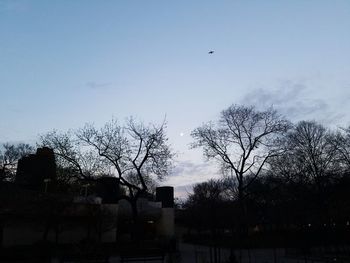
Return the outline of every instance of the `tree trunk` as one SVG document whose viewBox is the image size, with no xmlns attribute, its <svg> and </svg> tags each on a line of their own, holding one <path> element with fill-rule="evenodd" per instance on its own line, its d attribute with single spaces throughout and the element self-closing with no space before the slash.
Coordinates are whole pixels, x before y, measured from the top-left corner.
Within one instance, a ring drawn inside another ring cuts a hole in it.
<svg viewBox="0 0 350 263">
<path fill-rule="evenodd" d="M 133 198 L 130 202 L 132 209 L 132 225 L 130 231 L 132 236 L 132 240 L 134 241 L 138 241 L 140 238 L 140 229 L 138 217 L 137 201 L 136 197 L 134 200 Z"/>
<path fill-rule="evenodd" d="M 248 232 L 247 215 L 247 210 L 245 204 L 244 192 L 243 187 L 243 181 L 239 182 L 238 191 L 238 203 L 239 207 L 238 216 L 238 227 L 239 227 L 238 231 L 239 239 L 241 243 L 245 240 L 246 237 Z"/>
</svg>

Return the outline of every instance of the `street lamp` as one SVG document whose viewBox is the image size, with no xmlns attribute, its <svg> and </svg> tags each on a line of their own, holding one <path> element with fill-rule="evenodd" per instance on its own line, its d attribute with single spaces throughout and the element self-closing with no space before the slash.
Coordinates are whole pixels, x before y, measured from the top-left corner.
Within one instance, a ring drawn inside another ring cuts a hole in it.
<svg viewBox="0 0 350 263">
<path fill-rule="evenodd" d="M 47 193 L 47 191 L 48 183 L 52 180 L 48 178 L 46 178 L 43 180 L 45 184 L 45 188 L 44 192 Z"/>
<path fill-rule="evenodd" d="M 90 185 L 89 183 L 85 184 L 83 186 L 85 189 L 85 197 L 87 197 L 87 196 L 88 191 L 87 190 Z"/>
</svg>

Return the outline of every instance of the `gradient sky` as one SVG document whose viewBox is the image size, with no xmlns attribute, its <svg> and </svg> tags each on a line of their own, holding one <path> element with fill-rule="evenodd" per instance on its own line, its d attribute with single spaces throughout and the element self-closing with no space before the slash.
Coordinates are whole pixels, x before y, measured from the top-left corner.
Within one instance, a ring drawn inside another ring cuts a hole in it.
<svg viewBox="0 0 350 263">
<path fill-rule="evenodd" d="M 151 0 L 123 0 L 108 1 L 68 0 L 52 1 L 0 0 L 0 142 L 19 141 L 34 143 L 38 135 L 53 129 L 64 130 L 81 127 L 86 121 L 100 125 L 114 117 L 122 120 L 131 115 L 147 122 L 161 122 L 166 115 L 168 123 L 168 132 L 173 149 L 178 153 L 174 175 L 163 183 L 177 186 L 178 193 L 188 189 L 188 185 L 205 180 L 215 174 L 215 166 L 204 162 L 200 150 L 189 150 L 191 130 L 207 121 L 217 119 L 219 112 L 233 103 L 254 104 L 260 107 L 273 105 L 291 120 L 314 119 L 332 127 L 350 125 L 350 1 L 247 1 L 179 0 L 175 1 Z M 209 55 L 208 50 L 215 50 L 215 54 Z"/>
</svg>

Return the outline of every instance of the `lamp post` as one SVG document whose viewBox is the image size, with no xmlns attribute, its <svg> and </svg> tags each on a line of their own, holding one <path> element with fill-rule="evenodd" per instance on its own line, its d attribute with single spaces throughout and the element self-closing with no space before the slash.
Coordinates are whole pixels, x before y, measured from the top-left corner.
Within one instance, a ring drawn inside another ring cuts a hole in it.
<svg viewBox="0 0 350 263">
<path fill-rule="evenodd" d="M 48 184 L 51 180 L 52 179 L 46 178 L 44 180 L 45 187 L 44 192 L 47 193 L 47 190 Z"/>
<path fill-rule="evenodd" d="M 87 190 L 90 185 L 89 183 L 85 184 L 83 186 L 85 189 L 85 199 L 87 196 L 88 191 Z"/>
</svg>

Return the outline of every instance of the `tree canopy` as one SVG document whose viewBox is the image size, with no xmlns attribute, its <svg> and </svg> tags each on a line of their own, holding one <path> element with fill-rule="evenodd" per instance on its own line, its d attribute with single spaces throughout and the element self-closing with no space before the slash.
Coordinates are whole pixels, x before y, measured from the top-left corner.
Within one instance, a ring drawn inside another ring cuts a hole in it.
<svg viewBox="0 0 350 263">
<path fill-rule="evenodd" d="M 238 193 L 242 198 L 245 190 L 248 186 L 260 173 L 269 158 L 279 153 L 278 147 L 276 147 L 279 137 L 286 133 L 292 124 L 288 121 L 278 114 L 276 110 L 270 108 L 264 111 L 258 111 L 255 107 L 251 107 L 236 105 L 232 105 L 221 112 L 220 116 L 218 121 L 205 124 L 195 129 L 192 134 L 195 141 L 192 145 L 193 148 L 202 147 L 205 158 L 217 160 L 221 164 L 223 171 L 228 172 L 229 176 L 235 176 L 238 183 Z M 245 179 L 246 175 L 252 175 L 247 182 Z"/>
<path fill-rule="evenodd" d="M 34 151 L 33 147 L 28 144 L 24 143 L 15 144 L 5 143 L 4 143 L 0 149 L 0 182 L 3 181 L 9 181 L 13 180 L 16 173 L 17 164 L 19 159 L 24 156 L 28 155 Z"/>
<path fill-rule="evenodd" d="M 173 156 L 166 134 L 166 123 L 164 122 L 159 125 L 151 124 L 147 125 L 130 117 L 124 124 L 120 124 L 117 120 L 113 119 L 105 124 L 101 127 L 97 127 L 92 124 L 87 124 L 83 127 L 75 131 L 71 131 L 64 133 L 53 131 L 41 136 L 41 145 L 49 147 L 53 149 L 57 157 L 60 166 L 65 168 L 72 172 L 71 175 L 79 180 L 93 180 L 98 177 L 107 174 L 115 176 L 119 179 L 120 184 L 126 188 L 128 193 L 128 198 L 135 199 L 153 187 L 156 181 L 161 180 L 167 176 L 171 168 Z"/>
</svg>

